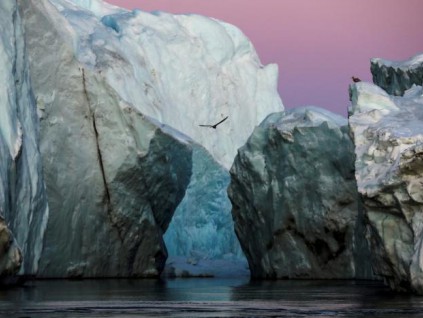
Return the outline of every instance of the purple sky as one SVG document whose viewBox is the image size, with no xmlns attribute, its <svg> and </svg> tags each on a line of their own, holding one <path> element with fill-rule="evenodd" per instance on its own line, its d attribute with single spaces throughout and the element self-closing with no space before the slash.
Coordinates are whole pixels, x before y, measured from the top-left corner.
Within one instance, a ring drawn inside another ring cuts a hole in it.
<svg viewBox="0 0 423 318">
<path fill-rule="evenodd" d="M 279 91 L 285 107 L 289 108 L 305 105 L 316 105 L 344 115 L 349 104 L 348 97 L 348 86 L 352 75 L 359 77 L 363 80 L 370 81 L 370 57 L 379 57 L 396 60 L 406 59 L 418 53 L 423 53 L 423 0 L 106 0 L 110 3 L 131 9 L 136 8 L 147 11 L 160 10 L 175 13 L 196 13 L 217 18 L 238 26 L 252 41 L 263 64 L 274 63 L 279 64 Z"/>
</svg>

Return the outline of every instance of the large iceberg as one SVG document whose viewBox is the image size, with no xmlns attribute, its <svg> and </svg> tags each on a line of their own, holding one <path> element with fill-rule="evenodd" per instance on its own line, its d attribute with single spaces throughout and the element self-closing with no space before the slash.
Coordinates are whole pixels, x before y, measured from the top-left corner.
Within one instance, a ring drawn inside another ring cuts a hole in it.
<svg viewBox="0 0 423 318">
<path fill-rule="evenodd" d="M 191 147 L 187 139 L 170 128 L 157 123 L 120 98 L 98 70 L 91 69 L 76 59 L 72 46 L 67 42 L 73 35 L 72 30 L 62 26 L 66 22 L 49 1 L 31 1 L 21 3 L 20 8 L 25 29 L 25 37 L 30 58 L 31 79 L 40 119 L 40 145 L 50 214 L 47 227 L 38 275 L 42 277 L 101 277 L 158 276 L 163 269 L 167 254 L 162 238 L 177 205 L 183 197 L 191 175 Z M 48 49 L 55 54 L 44 54 Z"/>
<path fill-rule="evenodd" d="M 193 160 L 192 177 L 184 198 L 176 210 L 171 223 L 164 237 L 167 248 L 170 256 L 184 256 L 189 259 L 202 260 L 213 260 L 223 258 L 227 260 L 245 260 L 238 241 L 234 233 L 234 224 L 230 213 L 231 205 L 226 193 L 230 178 L 228 171 L 218 164 L 204 148 L 193 144 Z"/>
<path fill-rule="evenodd" d="M 242 255 L 232 228 L 229 203 L 225 191 L 228 180 L 228 171 L 238 147 L 242 145 L 253 128 L 269 113 L 283 109 L 277 90 L 277 65 L 262 66 L 249 40 L 235 27 L 220 21 L 196 15 L 176 15 L 125 10 L 96 0 L 37 0 L 20 1 L 6 0 L 1 3 L 1 29 L 0 62 L 2 83 L 0 109 L 4 110 L 0 122 L 0 211 L 24 255 L 21 274 L 57 277 L 156 276 L 162 271 L 167 252 L 162 239 L 176 207 L 183 197 L 188 183 L 190 187 L 169 234 L 178 245 L 169 247 L 175 254 L 204 255 L 208 258 L 239 259 Z M 228 116 L 226 121 L 214 129 L 198 125 L 215 123 Z M 205 191 L 210 182 L 214 191 Z M 194 202 L 201 208 L 195 209 Z"/>
<path fill-rule="evenodd" d="M 231 170 L 231 182 L 228 191 L 233 206 L 232 211 L 235 222 L 235 230 L 248 260 L 252 276 L 256 278 L 297 278 L 332 279 L 372 278 L 372 274 L 369 259 L 370 251 L 364 237 L 364 222 L 358 202 L 358 197 L 354 175 L 354 149 L 350 138 L 346 119 L 322 109 L 314 107 L 306 107 L 270 115 L 256 128 L 246 144 L 239 151 Z"/>
<path fill-rule="evenodd" d="M 373 269 L 394 289 L 400 291 L 412 291 L 423 295 L 423 266 L 422 262 L 423 240 L 423 216 L 422 212 L 423 194 L 423 92 L 421 86 L 414 86 L 398 97 L 390 95 L 374 84 L 361 82 L 351 86 L 352 100 L 349 122 L 355 145 L 356 160 L 355 166 L 358 191 L 363 199 L 372 254 Z"/>
<path fill-rule="evenodd" d="M 172 255 L 189 256 L 193 253 L 213 258 L 233 256 L 242 258 L 238 242 L 234 234 L 226 188 L 229 178 L 228 170 L 239 147 L 244 143 L 255 126 L 270 113 L 284 109 L 277 91 L 277 66 L 273 64 L 265 66 L 261 64 L 251 43 L 239 29 L 227 23 L 197 15 L 174 15 L 161 12 L 149 13 L 138 10 L 128 11 L 104 4 L 100 1 L 67 0 L 50 0 L 51 5 L 44 9 L 52 17 L 58 16 L 54 26 L 61 32 L 68 30 L 68 42 L 73 48 L 75 56 L 84 67 L 99 73 L 110 86 L 114 88 L 122 99 L 144 114 L 180 131 L 202 146 L 211 154 L 210 158 L 203 152 L 194 151 L 193 164 L 194 170 L 189 190 L 170 227 L 167 241 Z M 214 124 L 225 117 L 229 118 L 216 129 L 200 127 L 199 124 Z M 204 183 L 209 183 L 210 194 L 204 195 Z"/>
</svg>

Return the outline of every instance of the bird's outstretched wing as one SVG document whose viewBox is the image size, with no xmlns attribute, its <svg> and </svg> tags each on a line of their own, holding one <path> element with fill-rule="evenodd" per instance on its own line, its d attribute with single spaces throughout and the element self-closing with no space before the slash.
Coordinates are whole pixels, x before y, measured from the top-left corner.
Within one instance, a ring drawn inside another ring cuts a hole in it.
<svg viewBox="0 0 423 318">
<path fill-rule="evenodd" d="M 229 116 L 225 117 L 224 119 L 217 123 L 213 125 L 198 125 L 202 127 L 207 127 L 211 128 L 216 129 L 217 126 L 226 120 Z"/>
<path fill-rule="evenodd" d="M 215 128 L 220 124 L 225 121 L 228 117 L 229 116 L 225 117 L 224 119 L 217 123 L 212 126 Z"/>
</svg>

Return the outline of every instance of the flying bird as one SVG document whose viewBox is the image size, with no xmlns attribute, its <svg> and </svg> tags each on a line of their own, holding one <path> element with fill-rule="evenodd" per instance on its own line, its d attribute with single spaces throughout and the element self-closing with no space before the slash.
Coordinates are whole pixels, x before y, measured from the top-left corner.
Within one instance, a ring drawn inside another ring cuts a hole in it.
<svg viewBox="0 0 423 318">
<path fill-rule="evenodd" d="M 359 78 L 352 76 L 352 79 L 354 83 L 361 82 L 361 80 Z"/>
<path fill-rule="evenodd" d="M 217 123 L 213 125 L 198 125 L 202 127 L 207 127 L 211 128 L 216 129 L 217 126 L 223 122 L 228 118 L 228 116 L 224 118 L 224 119 Z"/>
</svg>

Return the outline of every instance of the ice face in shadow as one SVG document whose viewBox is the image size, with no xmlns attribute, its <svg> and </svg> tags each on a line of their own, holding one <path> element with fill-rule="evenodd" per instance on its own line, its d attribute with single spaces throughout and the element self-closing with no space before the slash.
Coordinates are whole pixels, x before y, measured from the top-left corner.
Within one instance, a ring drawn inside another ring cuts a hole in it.
<svg viewBox="0 0 423 318">
<path fill-rule="evenodd" d="M 188 142 L 170 128 L 162 128 L 123 100 L 107 82 L 99 71 L 89 69 L 78 61 L 69 42 L 73 31 L 67 28 L 64 19 L 49 1 L 31 1 L 21 2 L 20 8 L 23 18 L 28 53 L 31 58 L 31 78 L 40 118 L 40 146 L 50 211 L 38 276 L 43 277 L 145 277 L 158 276 L 162 270 L 167 256 L 162 237 L 178 204 L 183 197 L 191 175 L 191 148 Z M 44 53 L 52 50 L 52 55 Z"/>
<path fill-rule="evenodd" d="M 269 115 L 261 125 L 256 128 L 246 144 L 239 151 L 231 170 L 231 181 L 228 191 L 233 206 L 232 211 L 235 223 L 235 230 L 248 260 L 252 276 L 256 278 L 289 278 L 335 279 L 372 278 L 369 258 L 369 250 L 364 237 L 364 227 L 363 218 L 358 207 L 356 184 L 354 178 L 354 150 L 349 135 L 346 119 L 322 109 L 314 107 L 306 107 Z"/>
<path fill-rule="evenodd" d="M 206 177 L 202 180 L 198 173 L 191 181 L 191 185 L 183 203 L 176 216 L 167 235 L 169 250 L 177 255 L 190 255 L 192 250 L 198 255 L 209 257 L 242 258 L 232 227 L 229 202 L 225 192 L 229 177 L 227 171 L 239 146 L 244 142 L 252 130 L 268 113 L 284 109 L 276 90 L 277 82 L 277 65 L 262 66 L 250 41 L 235 27 L 220 21 L 196 15 L 174 15 L 163 13 L 146 13 L 138 10 L 131 12 L 113 7 L 104 10 L 98 7 L 99 1 L 73 1 L 73 5 L 66 1 L 54 0 L 52 4 L 64 19 L 61 23 L 71 30 L 73 48 L 77 59 L 87 67 L 97 70 L 125 101 L 129 102 L 138 110 L 161 123 L 174 127 L 205 147 L 213 159 L 204 152 L 204 159 L 194 151 L 193 164 L 205 167 L 202 161 L 210 163 L 203 171 Z M 200 127 L 199 124 L 214 124 L 227 116 L 227 120 L 216 129 Z M 194 221 L 201 222 L 201 226 L 191 226 Z M 188 227 L 191 234 L 186 236 L 184 227 Z M 182 217 L 192 216 L 191 220 L 182 221 Z M 199 204 L 202 208 L 197 208 L 189 202 Z M 210 180 L 211 185 L 205 186 L 206 180 Z"/>
<path fill-rule="evenodd" d="M 38 143 L 39 135 L 38 120 L 36 112 L 36 104 L 31 87 L 29 76 L 28 54 L 19 12 L 16 1 L 6 0 L 0 3 L 0 83 L 0 145 L 0 214 L 5 220 L 3 231 L 4 237 L 10 238 L 7 245 L 13 244 L 11 248 L 2 249 L 0 253 L 15 250 L 12 254 L 16 256 L 19 249 L 14 245 L 18 244 L 24 256 L 20 274 L 27 275 L 32 275 L 36 274 L 41 253 L 43 238 L 48 215 L 48 209 L 45 192 Z M 16 238 L 15 242 L 7 229 L 8 227 Z M 15 265 L 20 264 L 22 260 L 17 256 Z M 15 269 L 19 269 L 19 266 L 11 266 Z"/>
<path fill-rule="evenodd" d="M 349 124 L 351 129 L 355 146 L 356 159 L 355 166 L 358 191 L 363 199 L 370 243 L 371 243 L 373 268 L 377 274 L 382 276 L 391 287 L 398 291 L 411 291 L 423 295 L 423 268 L 422 261 L 423 217 L 422 213 L 423 173 L 423 91 L 421 86 L 415 86 L 404 92 L 402 97 L 391 96 L 375 85 L 368 83 L 352 84 L 352 106 L 350 110 Z"/>
<path fill-rule="evenodd" d="M 414 85 L 423 85 L 423 54 L 418 54 L 406 61 L 397 61 L 399 62 L 390 61 L 379 58 L 373 58 L 371 61 L 371 71 L 374 83 L 382 88 L 392 95 L 402 96 L 406 90 L 410 89 Z"/>
<path fill-rule="evenodd" d="M 170 257 L 180 256 L 188 262 L 197 263 L 210 260 L 225 259 L 223 260 L 245 262 L 245 258 L 235 235 L 233 222 L 231 214 L 231 205 L 226 192 L 230 179 L 228 171 L 218 164 L 204 148 L 198 145 L 193 145 L 193 168 L 191 180 L 184 198 L 178 207 L 164 238 Z M 186 269 L 187 274 L 198 275 L 203 272 L 195 273 L 195 271 Z M 206 273 L 211 273 L 208 268 Z"/>
</svg>

